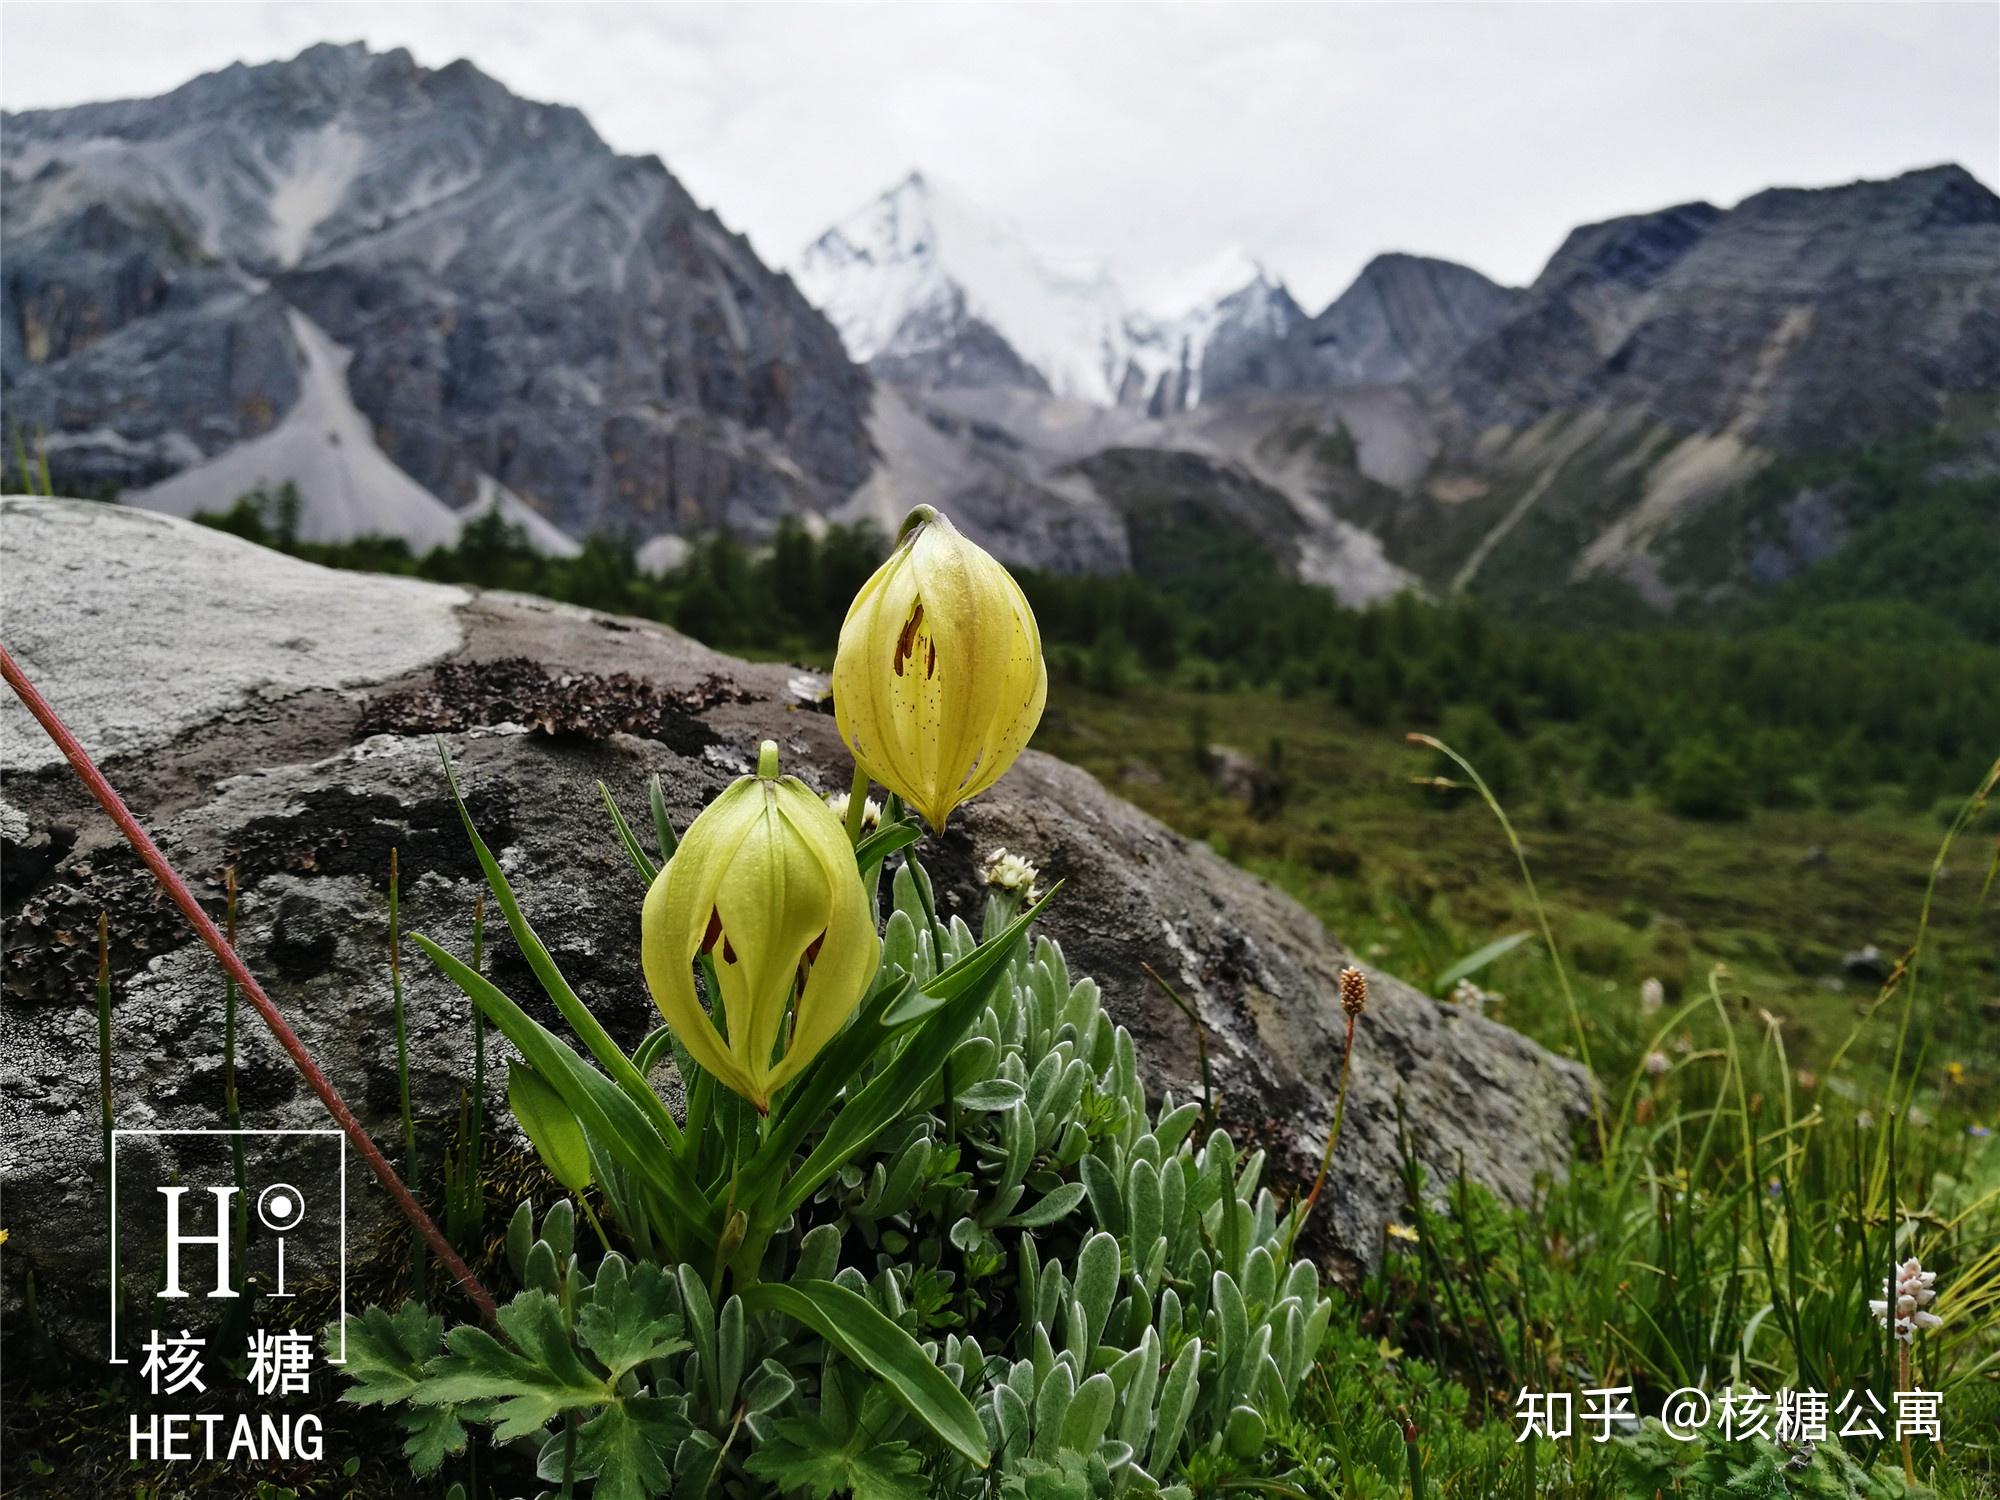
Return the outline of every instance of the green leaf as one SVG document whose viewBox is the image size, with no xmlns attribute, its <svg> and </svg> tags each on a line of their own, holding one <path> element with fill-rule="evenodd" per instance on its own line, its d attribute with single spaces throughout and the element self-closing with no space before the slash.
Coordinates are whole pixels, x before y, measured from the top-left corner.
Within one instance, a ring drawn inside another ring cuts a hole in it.
<svg viewBox="0 0 2000 1500">
<path fill-rule="evenodd" d="M 371 1306 L 358 1316 L 350 1315 L 346 1324 L 346 1359 L 344 1370 L 350 1384 L 342 1391 L 341 1400 L 360 1406 L 389 1404 L 409 1399 L 423 1382 L 425 1365 L 439 1354 L 443 1336 L 443 1318 L 429 1315 L 421 1304 L 411 1300 L 393 1314 L 380 1307 Z M 334 1323 L 321 1335 L 328 1358 L 339 1354 L 341 1327 Z"/>
<path fill-rule="evenodd" d="M 446 1457 L 464 1452 L 467 1442 L 467 1433 L 456 1407 L 411 1405 L 397 1414 L 405 1433 L 403 1453 L 417 1474 L 428 1474 L 439 1468 Z"/>
<path fill-rule="evenodd" d="M 664 1456 L 674 1451 L 691 1430 L 683 1415 L 681 1401 L 657 1397 L 629 1397 L 607 1407 L 578 1428 L 577 1468 L 596 1475 L 592 1500 L 647 1500 L 666 1491 L 671 1483 Z"/>
<path fill-rule="evenodd" d="M 658 868 L 641 848 L 605 783 L 600 780 L 597 786 L 615 830 L 642 882 L 649 888 L 657 876 Z"/>
<path fill-rule="evenodd" d="M 1532 932 L 1524 930 L 1510 934 L 1487 944 L 1462 958 L 1438 975 L 1433 982 L 1434 989 L 1442 993 L 1449 990 L 1458 981 L 1483 969 L 1534 936 Z"/>
<path fill-rule="evenodd" d="M 899 1402 L 949 1446 L 983 1469 L 989 1457 L 985 1430 L 967 1398 L 914 1339 L 865 1298 L 830 1281 L 797 1281 L 783 1284 L 760 1283 L 744 1288 L 740 1294 L 749 1309 L 776 1311 L 806 1324 L 850 1359 L 879 1377 Z"/>
<path fill-rule="evenodd" d="M 665 803 L 660 776 L 656 772 L 649 780 L 649 807 L 656 835 L 662 865 L 671 860 L 677 848 L 678 839 L 671 822 Z"/>
<path fill-rule="evenodd" d="M 1024 1228 L 1044 1227 L 1068 1216 L 1083 1200 L 1086 1190 L 1082 1183 L 1068 1183 L 1059 1186 L 1022 1212 L 1005 1221 L 1007 1227 Z"/>
<path fill-rule="evenodd" d="M 815 1419 L 791 1418 L 775 1422 L 771 1433 L 745 1462 L 747 1471 L 791 1494 L 803 1493 L 821 1500 L 848 1493 L 856 1500 L 924 1500 L 930 1492 L 920 1477 L 920 1457 L 903 1442 L 875 1443 L 862 1423 L 850 1423 L 827 1426 Z"/>
<path fill-rule="evenodd" d="M 421 933 L 409 937 L 467 994 L 575 1113 L 588 1138 L 613 1153 L 625 1168 L 659 1191 L 671 1208 L 711 1245 L 717 1228 L 714 1208 L 629 1097 L 584 1062 L 575 1051 L 526 1014 L 496 986 Z"/>
<path fill-rule="evenodd" d="M 878 866 L 889 856 L 916 842 L 922 831 L 920 824 L 911 821 L 889 823 L 878 826 L 875 832 L 862 839 L 855 849 L 856 864 L 865 874 L 871 867 Z"/>
<path fill-rule="evenodd" d="M 924 987 L 924 993 L 949 1002 L 917 1027 L 904 1049 L 856 1095 L 852 1096 L 787 1184 L 778 1209 L 782 1216 L 796 1211 L 822 1183 L 864 1147 L 883 1127 L 900 1116 L 930 1088 L 944 1061 L 982 1011 L 991 988 L 1001 978 L 1015 941 L 1060 889 L 1061 883 L 999 933 Z M 752 1167 L 771 1169 L 762 1150 Z"/>
<path fill-rule="evenodd" d="M 560 1303 L 546 1292 L 524 1292 L 498 1314 L 499 1325 L 516 1347 L 510 1348 L 481 1328 L 468 1325 L 454 1329 L 447 1340 L 447 1353 L 431 1363 L 412 1399 L 424 1405 L 494 1401 L 495 1439 L 503 1442 L 539 1431 L 564 1412 L 606 1404 L 614 1398 L 610 1386 L 582 1363 L 563 1324 Z"/>
<path fill-rule="evenodd" d="M 547 949 L 523 915 L 505 874 L 479 835 L 462 798 L 449 757 L 440 742 L 448 788 L 476 856 L 519 948 L 559 1012 L 616 1084 L 646 1112 L 654 1128 L 673 1149 L 680 1147 L 679 1126 L 627 1057 L 568 985 Z"/>
<path fill-rule="evenodd" d="M 979 1112 L 996 1112 L 1008 1109 L 1026 1097 L 1022 1084 L 998 1077 L 982 1080 L 968 1086 L 953 1096 L 953 1102 L 959 1108 Z"/>
<path fill-rule="evenodd" d="M 610 1382 L 615 1385 L 624 1373 L 647 1361 L 666 1357 L 690 1347 L 681 1336 L 682 1326 L 665 1272 L 653 1263 L 642 1263 L 628 1275 L 623 1257 L 607 1254 L 599 1269 L 590 1303 L 577 1313 L 576 1329 L 585 1347 L 608 1369 Z"/>
<path fill-rule="evenodd" d="M 576 1118 L 553 1087 L 525 1063 L 509 1059 L 508 1104 L 542 1160 L 559 1184 L 569 1193 L 583 1193 L 592 1183 L 590 1156 L 586 1137 Z"/>
</svg>

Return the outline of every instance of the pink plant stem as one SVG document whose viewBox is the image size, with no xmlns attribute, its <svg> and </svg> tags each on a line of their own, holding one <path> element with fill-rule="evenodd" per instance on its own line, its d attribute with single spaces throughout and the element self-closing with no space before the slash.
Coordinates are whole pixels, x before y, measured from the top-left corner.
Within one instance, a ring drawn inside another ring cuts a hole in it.
<svg viewBox="0 0 2000 1500">
<path fill-rule="evenodd" d="M 252 1004 L 304 1078 L 405 1215 L 490 1324 L 498 1312 L 492 1296 L 455 1251 L 374 1142 L 241 959 L 57 713 L 26 676 L 4 645 L 0 645 L 0 675 L 50 736 L 77 775 Z"/>
</svg>

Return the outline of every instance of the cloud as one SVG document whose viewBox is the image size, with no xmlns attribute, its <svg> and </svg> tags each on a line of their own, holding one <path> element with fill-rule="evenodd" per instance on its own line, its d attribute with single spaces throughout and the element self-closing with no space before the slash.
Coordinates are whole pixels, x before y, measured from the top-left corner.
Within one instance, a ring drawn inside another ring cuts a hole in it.
<svg viewBox="0 0 2000 1500">
<path fill-rule="evenodd" d="M 283 58 L 320 39 L 404 46 L 433 66 L 465 55 L 524 95 L 579 105 L 618 149 L 656 153 L 774 264 L 914 165 L 938 173 L 1054 251 L 1104 254 L 1142 299 L 1232 244 L 1266 261 L 1315 307 L 1337 293 L 1374 252 L 1392 248 L 1448 256 L 1515 283 L 1529 279 L 1573 224 L 1696 198 L 1728 203 L 1769 184 L 1829 184 L 1953 159 L 2000 183 L 2000 11 L 1987 5 L 1593 5 L 785 6 L 311 4 L 106 6 L 10 4 L 0 14 L 0 96 L 10 109 L 158 92 L 230 61 Z"/>
</svg>

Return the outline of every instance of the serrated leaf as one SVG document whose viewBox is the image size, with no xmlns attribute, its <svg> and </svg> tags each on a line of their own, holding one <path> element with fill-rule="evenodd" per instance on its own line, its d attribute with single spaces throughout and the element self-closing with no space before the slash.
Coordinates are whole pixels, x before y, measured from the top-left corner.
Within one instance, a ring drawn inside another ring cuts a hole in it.
<svg viewBox="0 0 2000 1500">
<path fill-rule="evenodd" d="M 438 1356 L 443 1336 L 443 1320 L 413 1300 L 392 1314 L 378 1306 L 371 1306 L 358 1316 L 349 1315 L 346 1325 L 346 1363 L 343 1370 L 351 1384 L 341 1392 L 341 1400 L 360 1406 L 388 1404 L 410 1399 L 423 1383 L 426 1364 Z M 329 1358 L 338 1352 L 341 1329 L 337 1323 L 328 1327 L 321 1337 Z"/>
<path fill-rule="evenodd" d="M 544 1292 L 525 1292 L 498 1313 L 498 1323 L 516 1347 L 511 1349 L 480 1327 L 464 1326 L 454 1329 L 447 1341 L 447 1353 L 433 1362 L 412 1399 L 427 1406 L 491 1400 L 496 1439 L 503 1442 L 538 1431 L 564 1412 L 606 1403 L 612 1399 L 612 1389 L 583 1364 L 564 1329 L 559 1302 Z"/>
<path fill-rule="evenodd" d="M 921 1459 L 905 1442 L 875 1443 L 861 1424 L 844 1424 L 835 1429 L 813 1419 L 793 1418 L 776 1421 L 771 1435 L 744 1464 L 751 1474 L 769 1480 L 788 1494 L 807 1494 L 815 1500 L 832 1500 L 836 1495 L 851 1494 L 855 1500 L 924 1500 L 929 1492 L 920 1475 Z"/>
<path fill-rule="evenodd" d="M 663 1358 L 688 1348 L 670 1287 L 660 1266 L 644 1262 L 628 1275 L 621 1257 L 609 1254 L 600 1267 L 591 1302 L 577 1313 L 576 1327 L 584 1346 L 609 1370 L 609 1382 L 614 1385 L 624 1373 L 649 1360 Z"/>
<path fill-rule="evenodd" d="M 664 1455 L 675 1450 L 690 1430 L 678 1401 L 655 1397 L 631 1397 L 607 1406 L 578 1429 L 578 1468 L 596 1475 L 592 1500 L 650 1500 L 670 1487 Z"/>
<path fill-rule="evenodd" d="M 405 1433 L 403 1452 L 417 1474 L 428 1474 L 440 1467 L 446 1457 L 463 1452 L 467 1441 L 467 1432 L 455 1407 L 411 1405 L 397 1415 Z"/>
</svg>

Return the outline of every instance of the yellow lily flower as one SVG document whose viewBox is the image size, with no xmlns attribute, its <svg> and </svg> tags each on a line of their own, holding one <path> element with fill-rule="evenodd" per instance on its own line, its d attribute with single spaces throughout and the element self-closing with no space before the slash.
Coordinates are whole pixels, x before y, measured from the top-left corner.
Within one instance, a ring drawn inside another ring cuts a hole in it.
<svg viewBox="0 0 2000 1500">
<path fill-rule="evenodd" d="M 697 1063 L 764 1112 L 778 1089 L 797 1075 L 838 1032 L 871 982 L 879 957 L 879 937 L 844 829 L 820 797 L 795 777 L 779 776 L 777 744 L 765 741 L 756 774 L 737 779 L 695 819 L 647 893 L 642 916 L 642 961 L 649 990 L 670 1027 Z M 694 987 L 691 965 L 704 952 L 714 960 L 726 1038 L 704 1009 Z M 789 1013 L 791 1026 L 781 1049 L 779 1035 Z"/>
<path fill-rule="evenodd" d="M 918 506 L 906 521 L 895 550 L 859 591 L 842 626 L 832 678 L 837 725 L 859 767 L 918 811 L 934 830 L 941 830 L 954 807 L 995 783 L 1023 751 L 1046 705 L 1047 677 L 1038 628 L 1023 591 L 1005 568 L 929 506 Z"/>
</svg>

